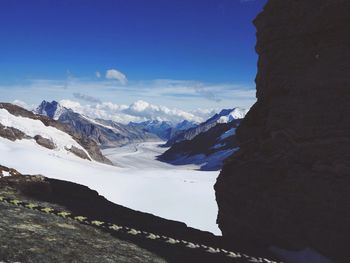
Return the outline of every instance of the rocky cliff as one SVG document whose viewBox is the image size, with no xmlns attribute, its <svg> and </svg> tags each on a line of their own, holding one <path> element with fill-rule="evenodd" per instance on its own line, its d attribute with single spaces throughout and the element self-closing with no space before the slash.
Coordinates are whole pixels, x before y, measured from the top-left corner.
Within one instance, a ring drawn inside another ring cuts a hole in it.
<svg viewBox="0 0 350 263">
<path fill-rule="evenodd" d="M 215 186 L 219 209 L 218 222 L 224 236 L 231 238 L 235 236 L 243 236 L 266 244 L 295 249 L 312 248 L 338 262 L 346 262 L 348 244 L 350 243 L 350 103 L 350 0 L 328 0 L 310 1 L 288 0 L 269 0 L 263 11 L 254 21 L 257 29 L 257 42 L 256 49 L 259 56 L 257 80 L 257 101 L 236 132 L 242 148 L 224 167 Z"/>
</svg>

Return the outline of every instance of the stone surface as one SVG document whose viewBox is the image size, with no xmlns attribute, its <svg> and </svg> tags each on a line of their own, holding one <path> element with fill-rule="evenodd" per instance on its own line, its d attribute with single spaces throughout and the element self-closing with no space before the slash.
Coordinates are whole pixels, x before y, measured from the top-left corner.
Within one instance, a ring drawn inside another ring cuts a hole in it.
<svg viewBox="0 0 350 263">
<path fill-rule="evenodd" d="M 308 247 L 313 248 L 339 262 L 346 262 L 350 234 L 350 48 L 350 1 L 341 0 L 300 1 L 296 0 L 270 0 L 254 22 L 257 28 L 257 42 L 256 49 L 259 55 L 257 81 L 257 101 L 238 129 L 237 134 L 242 149 L 224 166 L 215 186 L 219 209 L 218 222 L 224 236 L 228 238 L 241 236 L 270 245 L 272 244 L 295 249 Z"/>
<path fill-rule="evenodd" d="M 118 239 L 107 233 L 102 232 L 94 228 L 82 225 L 72 220 L 69 220 L 20 207 L 16 207 L 5 203 L 0 203 L 0 255 L 1 261 L 12 262 L 35 262 L 39 263 L 54 262 L 116 262 L 141 263 L 145 262 L 162 263 L 166 261 L 160 257 L 132 243 Z M 1 194 L 4 189 L 0 189 Z"/>
</svg>

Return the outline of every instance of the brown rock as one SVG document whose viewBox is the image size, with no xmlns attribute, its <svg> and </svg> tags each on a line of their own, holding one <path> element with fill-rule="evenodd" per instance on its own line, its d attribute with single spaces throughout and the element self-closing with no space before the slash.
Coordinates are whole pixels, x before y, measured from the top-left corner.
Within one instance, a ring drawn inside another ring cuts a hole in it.
<svg viewBox="0 0 350 263">
<path fill-rule="evenodd" d="M 71 148 L 66 148 L 68 147 L 65 148 L 66 150 L 71 152 L 77 156 L 83 159 L 91 160 L 87 154 L 82 150 L 74 146 L 71 146 Z"/>
<path fill-rule="evenodd" d="M 56 147 L 56 146 L 53 142 L 52 140 L 45 138 L 40 135 L 36 135 L 35 137 L 34 135 L 34 138 L 38 144 L 49 149 L 55 149 Z"/>
<path fill-rule="evenodd" d="M 257 28 L 257 44 L 256 49 L 259 55 L 257 80 L 257 102 L 236 131 L 242 148 L 224 167 L 215 186 L 219 209 L 218 222 L 224 236 L 230 238 L 241 236 L 267 244 L 296 249 L 310 247 L 340 262 L 344 262 L 350 240 L 350 103 L 350 1 L 340 0 L 298 1 L 294 0 L 270 0 L 254 22 Z"/>
<path fill-rule="evenodd" d="M 24 138 L 29 138 L 31 137 L 27 136 L 21 131 L 17 129 L 12 127 L 8 127 L 4 126 L 0 123 L 0 137 L 2 137 L 8 139 L 12 141 L 14 141 L 18 139 L 20 140 Z"/>
</svg>

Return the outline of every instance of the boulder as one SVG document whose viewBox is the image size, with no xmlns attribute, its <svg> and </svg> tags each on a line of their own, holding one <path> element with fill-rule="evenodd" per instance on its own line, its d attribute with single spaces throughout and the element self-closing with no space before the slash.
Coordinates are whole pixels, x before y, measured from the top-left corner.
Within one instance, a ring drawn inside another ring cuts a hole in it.
<svg viewBox="0 0 350 263">
<path fill-rule="evenodd" d="M 40 135 L 35 135 L 37 136 L 34 136 L 35 141 L 40 145 L 49 149 L 55 149 L 56 147 L 56 146 L 52 140 L 45 138 Z"/>
</svg>

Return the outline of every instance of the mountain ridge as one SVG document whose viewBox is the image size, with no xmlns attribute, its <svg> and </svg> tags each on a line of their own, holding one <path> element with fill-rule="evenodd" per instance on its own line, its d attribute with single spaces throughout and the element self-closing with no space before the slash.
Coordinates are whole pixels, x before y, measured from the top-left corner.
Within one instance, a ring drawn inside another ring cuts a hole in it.
<svg viewBox="0 0 350 263">
<path fill-rule="evenodd" d="M 239 108 L 234 108 L 232 109 L 224 109 L 222 110 L 205 121 L 201 123 L 196 126 L 183 131 L 181 131 L 176 134 L 166 142 L 165 147 L 170 147 L 176 143 L 186 140 L 190 140 L 194 138 L 199 134 L 207 131 L 218 124 L 219 123 L 224 123 L 231 122 L 237 119 L 241 119 L 244 118 L 244 117 L 247 112 L 247 110 Z"/>
<path fill-rule="evenodd" d="M 72 110 L 59 105 L 57 101 L 48 102 L 44 100 L 35 111 L 36 113 L 48 116 L 52 118 L 57 118 L 58 121 L 67 125 L 75 132 L 94 141 L 103 148 L 121 146 L 133 142 L 139 142 L 151 140 L 158 140 L 154 135 L 138 129 L 122 124 L 110 121 L 100 119 L 98 120 L 94 120 L 86 116 L 80 114 Z M 105 127 L 108 123 L 109 127 Z"/>
</svg>

